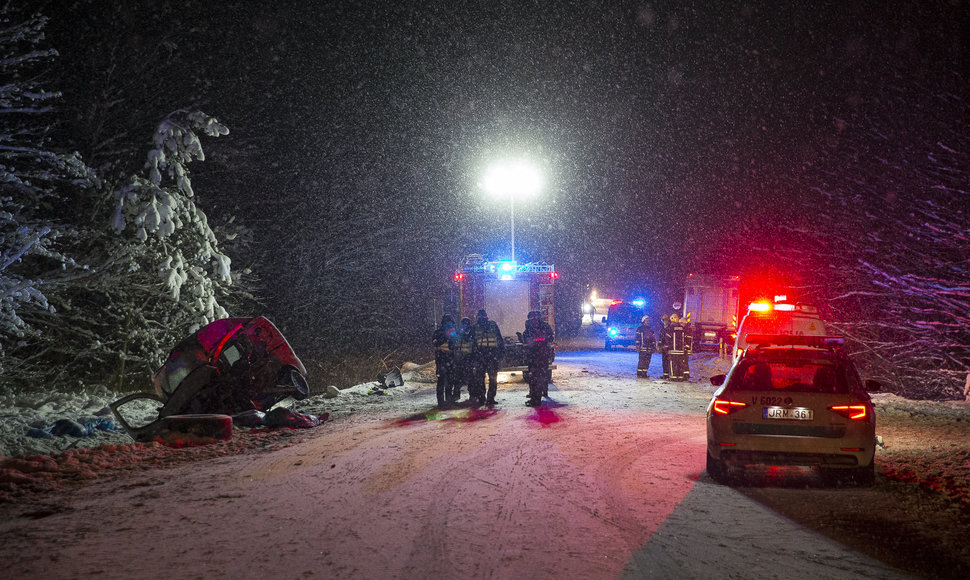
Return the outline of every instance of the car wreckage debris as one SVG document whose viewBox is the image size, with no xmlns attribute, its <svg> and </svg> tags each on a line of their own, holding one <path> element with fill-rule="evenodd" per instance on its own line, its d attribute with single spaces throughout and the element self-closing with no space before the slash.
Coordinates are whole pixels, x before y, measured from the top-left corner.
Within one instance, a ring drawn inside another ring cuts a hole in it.
<svg viewBox="0 0 970 580">
<path fill-rule="evenodd" d="M 133 438 L 139 441 L 154 440 L 167 430 L 173 431 L 163 419 L 175 416 L 227 416 L 231 428 L 231 416 L 250 411 L 267 412 L 286 398 L 301 400 L 310 395 L 306 377 L 306 369 L 274 324 L 264 317 L 249 318 L 230 318 L 214 321 L 181 341 L 172 349 L 166 362 L 152 378 L 156 393 L 134 393 L 108 405 L 118 421 Z M 149 399 L 161 404 L 157 420 L 140 427 L 132 426 L 119 410 L 124 404 L 140 399 Z M 291 418 L 283 420 L 295 424 L 308 424 L 313 420 Z M 204 424 L 208 419 L 195 419 Z"/>
</svg>

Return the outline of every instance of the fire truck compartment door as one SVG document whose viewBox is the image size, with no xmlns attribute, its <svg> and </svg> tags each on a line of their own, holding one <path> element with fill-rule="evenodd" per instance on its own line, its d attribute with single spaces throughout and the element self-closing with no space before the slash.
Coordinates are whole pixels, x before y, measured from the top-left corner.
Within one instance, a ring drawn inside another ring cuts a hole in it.
<svg viewBox="0 0 970 580">
<path fill-rule="evenodd" d="M 503 336 L 515 337 L 515 332 L 523 332 L 530 307 L 530 282 L 526 280 L 485 280 L 485 307 L 489 318 L 497 323 Z"/>
</svg>

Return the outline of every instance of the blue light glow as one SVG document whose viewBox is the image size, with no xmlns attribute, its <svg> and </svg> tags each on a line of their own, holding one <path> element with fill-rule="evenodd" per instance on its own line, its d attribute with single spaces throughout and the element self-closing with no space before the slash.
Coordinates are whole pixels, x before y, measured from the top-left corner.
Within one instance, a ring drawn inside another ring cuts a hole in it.
<svg viewBox="0 0 970 580">
<path fill-rule="evenodd" d="M 517 262 L 510 260 L 504 260 L 497 263 L 498 269 L 504 272 L 513 272 L 517 270 Z"/>
<path fill-rule="evenodd" d="M 614 327 L 610 327 L 612 328 L 609 328 L 608 333 L 611 337 L 616 337 L 618 334 L 618 329 Z"/>
<path fill-rule="evenodd" d="M 632 301 L 632 304 L 636 306 L 641 307 L 645 306 L 645 300 L 641 298 L 639 298 Z"/>
</svg>

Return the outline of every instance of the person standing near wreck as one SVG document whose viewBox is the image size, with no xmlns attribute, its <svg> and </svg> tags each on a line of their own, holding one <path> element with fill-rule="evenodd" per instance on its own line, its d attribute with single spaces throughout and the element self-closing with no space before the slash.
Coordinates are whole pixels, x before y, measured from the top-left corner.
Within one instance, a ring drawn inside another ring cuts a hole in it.
<svg viewBox="0 0 970 580">
<path fill-rule="evenodd" d="M 442 316 L 440 327 L 433 332 L 432 341 L 435 348 L 435 356 L 437 380 L 436 392 L 438 408 L 442 407 L 451 401 L 453 393 L 450 381 L 453 376 L 453 367 L 455 362 L 454 349 L 456 345 L 457 332 L 454 321 L 451 315 L 446 314 Z"/>
<path fill-rule="evenodd" d="M 489 319 L 485 310 L 481 309 L 477 314 L 477 321 L 470 329 L 474 344 L 474 355 L 476 359 L 474 369 L 474 377 L 473 381 L 479 394 L 479 404 L 496 405 L 498 362 L 504 353 L 504 341 L 497 323 Z M 488 374 L 488 389 L 485 393 L 485 374 Z"/>
<path fill-rule="evenodd" d="M 543 320 L 539 311 L 530 311 L 528 316 L 522 337 L 528 351 L 528 372 L 529 396 L 526 405 L 534 407 L 541 405 L 542 397 L 547 395 L 549 376 L 549 366 L 550 346 L 554 339 L 553 331 L 550 325 Z"/>
</svg>

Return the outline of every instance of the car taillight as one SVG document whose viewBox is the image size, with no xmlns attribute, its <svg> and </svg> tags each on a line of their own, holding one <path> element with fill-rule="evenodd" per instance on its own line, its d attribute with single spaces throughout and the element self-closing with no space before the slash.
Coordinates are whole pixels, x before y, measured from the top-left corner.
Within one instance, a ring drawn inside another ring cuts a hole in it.
<svg viewBox="0 0 970 580">
<path fill-rule="evenodd" d="M 718 398 L 714 400 L 713 409 L 716 414 L 726 415 L 739 410 L 746 406 L 746 403 L 730 400 Z"/>
<path fill-rule="evenodd" d="M 867 420 L 868 412 L 865 405 L 837 405 L 835 406 L 829 407 L 829 410 L 853 420 Z"/>
</svg>

